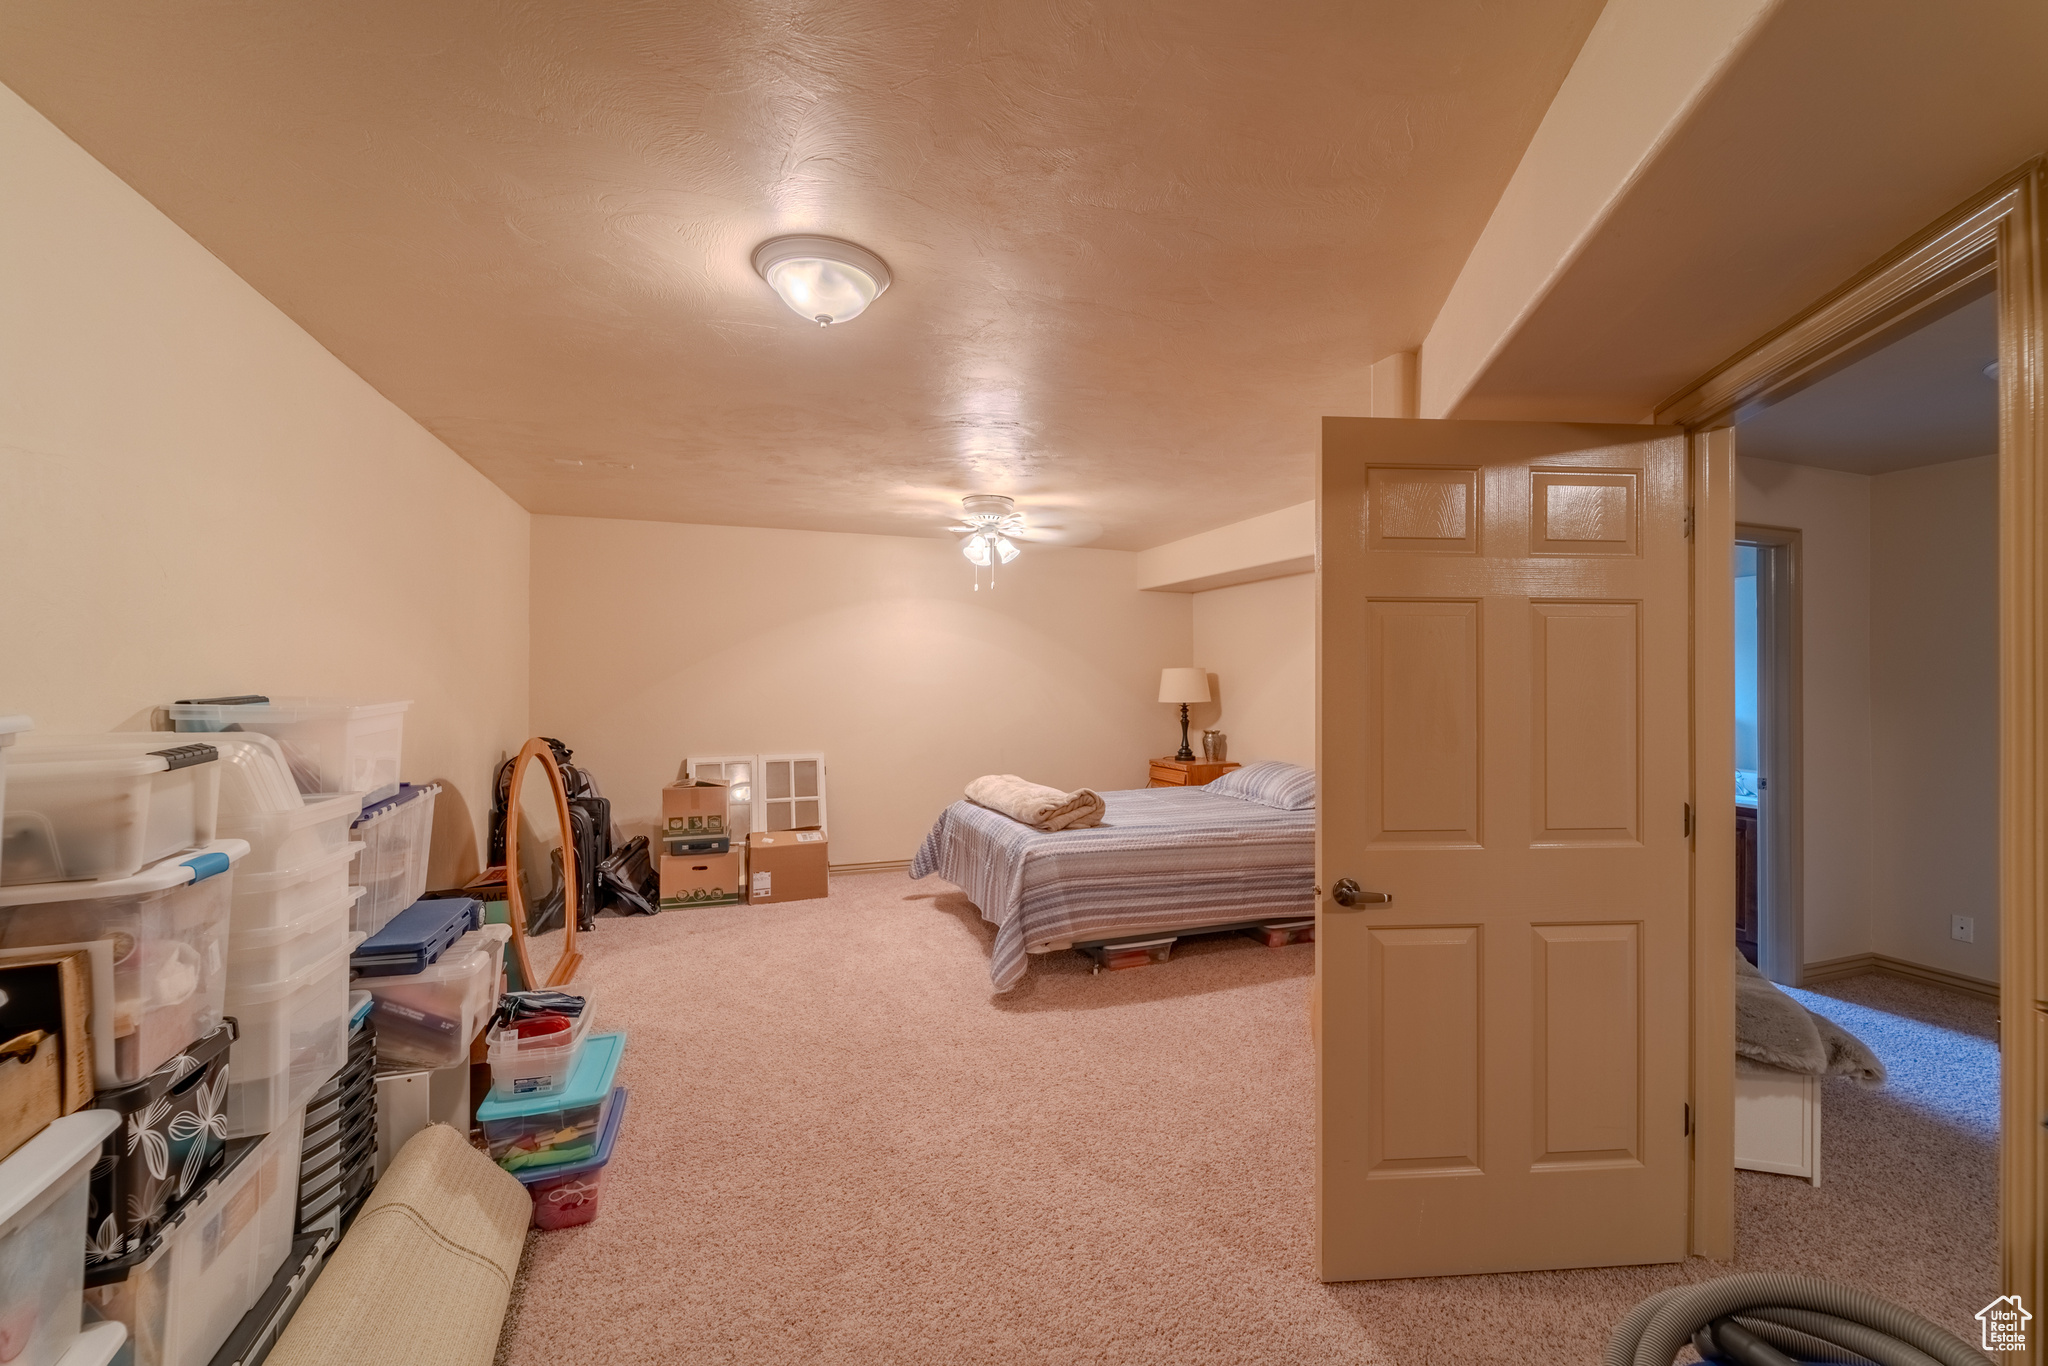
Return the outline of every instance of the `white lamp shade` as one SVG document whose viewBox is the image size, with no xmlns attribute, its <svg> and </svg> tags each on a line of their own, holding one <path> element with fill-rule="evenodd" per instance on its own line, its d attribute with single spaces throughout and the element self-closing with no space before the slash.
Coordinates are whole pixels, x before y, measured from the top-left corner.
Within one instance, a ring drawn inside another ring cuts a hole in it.
<svg viewBox="0 0 2048 1366">
<path fill-rule="evenodd" d="M 1199 668 L 1164 668 L 1162 672 L 1158 701 L 1162 703 L 1207 703 L 1210 699 L 1207 671 Z"/>
</svg>

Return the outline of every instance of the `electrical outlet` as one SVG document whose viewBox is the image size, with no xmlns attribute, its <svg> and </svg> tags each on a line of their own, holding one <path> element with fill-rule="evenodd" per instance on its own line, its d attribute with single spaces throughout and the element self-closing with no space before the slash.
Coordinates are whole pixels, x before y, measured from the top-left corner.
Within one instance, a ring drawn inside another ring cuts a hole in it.
<svg viewBox="0 0 2048 1366">
<path fill-rule="evenodd" d="M 1952 939 L 1964 942 L 1974 942 L 1974 918 L 1955 914 L 1952 918 Z"/>
</svg>

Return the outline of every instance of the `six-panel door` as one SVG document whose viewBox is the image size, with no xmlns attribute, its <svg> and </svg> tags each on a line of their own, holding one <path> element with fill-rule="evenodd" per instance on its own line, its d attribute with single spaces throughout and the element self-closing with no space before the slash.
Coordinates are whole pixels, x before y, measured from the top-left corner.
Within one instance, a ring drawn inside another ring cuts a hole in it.
<svg viewBox="0 0 2048 1366">
<path fill-rule="evenodd" d="M 1324 424 L 1320 495 L 1319 881 L 1318 1262 L 1326 1281 L 1682 1260 L 1686 1240 L 1688 1017 L 1688 582 L 1683 435 L 1674 428 L 1329 418 Z M 1326 892 L 1345 876 L 1393 902 L 1340 908 Z"/>
</svg>

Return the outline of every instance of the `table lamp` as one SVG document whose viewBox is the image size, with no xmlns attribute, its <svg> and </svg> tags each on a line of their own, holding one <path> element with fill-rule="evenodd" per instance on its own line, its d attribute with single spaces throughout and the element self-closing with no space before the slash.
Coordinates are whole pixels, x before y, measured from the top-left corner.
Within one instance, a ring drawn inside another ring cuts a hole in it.
<svg viewBox="0 0 2048 1366">
<path fill-rule="evenodd" d="M 1195 757 L 1190 747 L 1188 731 L 1189 723 L 1188 705 L 1192 703 L 1207 703 L 1210 699 L 1207 673 L 1203 668 L 1166 668 L 1162 670 L 1159 698 L 1159 703 L 1180 703 L 1180 717 L 1182 729 L 1182 741 L 1178 752 L 1173 758 L 1182 761 L 1191 761 Z"/>
</svg>

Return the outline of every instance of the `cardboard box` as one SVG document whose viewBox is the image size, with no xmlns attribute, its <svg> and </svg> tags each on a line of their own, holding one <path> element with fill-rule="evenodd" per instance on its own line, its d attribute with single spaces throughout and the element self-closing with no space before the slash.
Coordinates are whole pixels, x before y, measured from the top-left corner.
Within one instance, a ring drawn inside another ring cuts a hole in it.
<svg viewBox="0 0 2048 1366">
<path fill-rule="evenodd" d="M 728 812 L 729 791 L 726 783 L 709 781 L 693 783 L 685 781 L 669 785 L 662 790 L 662 820 L 655 833 L 658 840 L 669 835 L 711 837 L 729 835 Z"/>
<path fill-rule="evenodd" d="M 741 904 L 745 859 L 738 850 L 720 855 L 705 855 L 677 858 L 664 855 L 659 861 L 660 905 L 662 911 Z"/>
<path fill-rule="evenodd" d="M 822 898 L 828 895 L 828 843 L 822 830 L 811 829 L 752 833 L 748 839 L 748 900 L 750 904 L 782 903 Z"/>
</svg>

